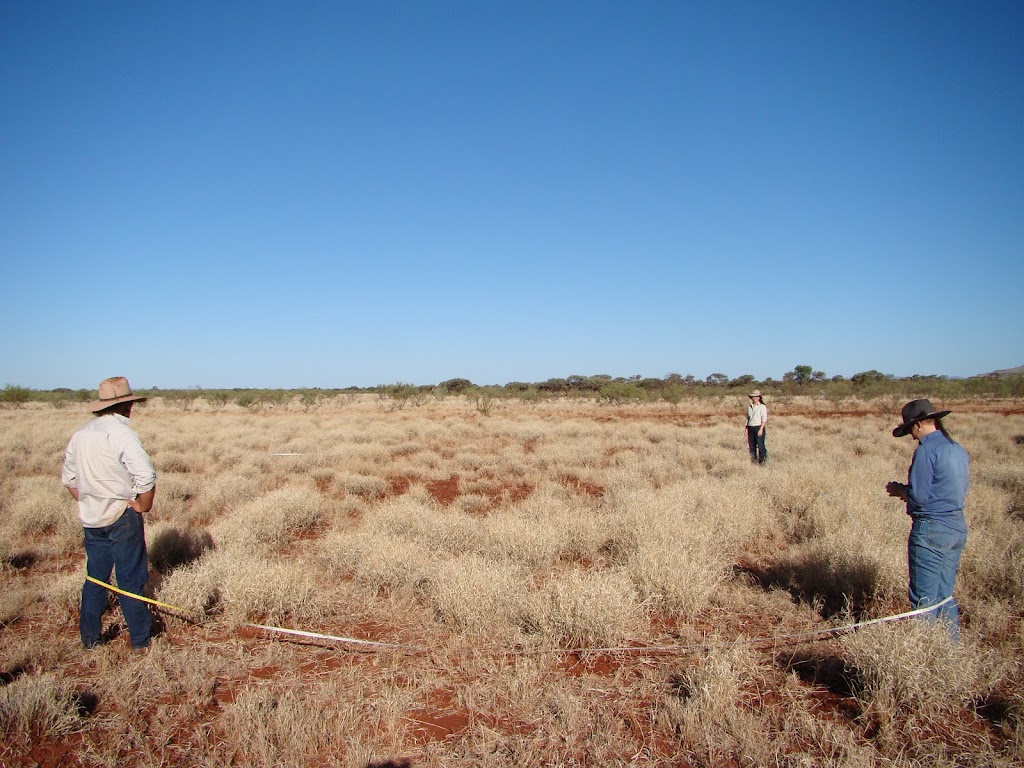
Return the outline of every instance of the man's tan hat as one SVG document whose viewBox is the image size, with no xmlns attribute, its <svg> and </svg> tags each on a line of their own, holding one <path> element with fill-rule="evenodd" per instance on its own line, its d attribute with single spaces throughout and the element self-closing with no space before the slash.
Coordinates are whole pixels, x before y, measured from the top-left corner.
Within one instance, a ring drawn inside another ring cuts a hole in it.
<svg viewBox="0 0 1024 768">
<path fill-rule="evenodd" d="M 125 377 L 111 377 L 99 383 L 98 392 L 99 399 L 89 404 L 90 410 L 95 413 L 122 402 L 145 401 L 146 397 L 134 395 L 128 381 Z"/>
<path fill-rule="evenodd" d="M 762 397 L 762 392 L 758 389 L 756 389 L 750 393 L 748 397 Z"/>
</svg>

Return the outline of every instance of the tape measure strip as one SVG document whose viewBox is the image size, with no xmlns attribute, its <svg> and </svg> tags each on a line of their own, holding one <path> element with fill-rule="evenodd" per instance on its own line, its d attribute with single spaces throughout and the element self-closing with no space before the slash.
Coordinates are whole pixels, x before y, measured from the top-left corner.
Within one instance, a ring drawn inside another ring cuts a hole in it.
<svg viewBox="0 0 1024 768">
<path fill-rule="evenodd" d="M 154 600 L 138 594 L 128 592 L 118 588 L 110 584 L 86 575 L 86 580 L 98 585 L 118 594 L 126 596 L 156 606 L 188 615 L 188 612 L 183 609 Z"/>
<path fill-rule="evenodd" d="M 312 638 L 329 640 L 369 646 L 413 650 L 422 650 L 413 646 L 401 645 L 343 637 L 334 636 L 265 625 L 247 623 L 242 625 L 263 630 Z M 128 592 L 110 584 L 86 575 L 86 580 L 119 594 L 187 616 L 188 612 L 179 607 L 160 602 L 143 596 Z"/>
<path fill-rule="evenodd" d="M 557 652 L 568 653 L 598 653 L 631 652 L 640 654 L 644 652 L 684 652 L 717 647 L 730 647 L 771 643 L 804 638 L 808 639 L 831 634 L 839 634 L 853 631 L 871 625 L 900 620 L 932 612 L 953 600 L 952 595 L 935 604 L 907 612 L 837 627 L 826 628 L 799 633 L 726 641 L 705 642 L 687 645 L 655 646 L 632 646 L 618 647 L 549 649 L 534 651 L 521 651 L 519 655 L 524 655 Z"/>
<path fill-rule="evenodd" d="M 590 648 L 558 648 L 529 651 L 502 651 L 522 655 L 534 655 L 546 653 L 683 652 L 715 647 L 727 647 L 775 642 L 849 632 L 866 626 L 900 620 L 932 612 L 953 600 L 952 595 L 935 604 L 903 613 L 832 628 L 826 628 L 799 633 L 731 641 L 707 642 L 687 645 Z M 247 623 L 242 626 L 297 636 L 378 647 L 418 651 L 425 650 L 419 647 L 342 637 L 258 624 Z M 87 575 L 87 580 L 112 591 L 166 609 L 188 615 L 184 609 L 125 591 Z"/>
<path fill-rule="evenodd" d="M 422 650 L 420 647 L 387 643 L 335 636 L 304 631 L 259 624 L 244 624 L 243 626 L 269 631 L 316 639 L 330 640 L 369 646 L 391 648 L 418 651 Z"/>
</svg>

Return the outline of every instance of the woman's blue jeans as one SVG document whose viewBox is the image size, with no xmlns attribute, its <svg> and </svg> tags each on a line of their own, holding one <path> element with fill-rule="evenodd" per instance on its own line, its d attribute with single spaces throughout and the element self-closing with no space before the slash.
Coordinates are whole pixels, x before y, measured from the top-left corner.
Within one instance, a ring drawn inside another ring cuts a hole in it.
<svg viewBox="0 0 1024 768">
<path fill-rule="evenodd" d="M 765 442 L 766 438 L 766 429 L 759 435 L 760 427 L 755 427 L 747 426 L 748 446 L 752 462 L 764 464 L 767 459 L 767 455 Z"/>
<path fill-rule="evenodd" d="M 118 587 L 127 592 L 141 595 L 148 578 L 148 566 L 142 515 L 128 507 L 119 519 L 110 525 L 102 528 L 84 528 L 84 543 L 87 559 L 87 574 L 99 581 L 109 583 L 112 571 L 116 569 Z M 101 620 L 108 603 L 108 590 L 87 580 L 82 587 L 80 622 L 81 639 L 84 647 L 90 648 L 99 644 L 101 633 Z M 152 621 L 147 605 L 142 601 L 119 595 L 120 606 L 127 622 L 132 648 L 146 647 L 149 643 Z"/>
<path fill-rule="evenodd" d="M 914 609 L 923 608 L 933 605 L 952 595 L 960 556 L 966 544 L 967 534 L 934 519 L 918 517 L 914 519 L 908 541 L 909 591 L 910 603 Z M 932 613 L 924 614 L 931 620 L 939 619 L 945 622 L 954 641 L 959 639 L 959 613 L 955 598 Z"/>
</svg>

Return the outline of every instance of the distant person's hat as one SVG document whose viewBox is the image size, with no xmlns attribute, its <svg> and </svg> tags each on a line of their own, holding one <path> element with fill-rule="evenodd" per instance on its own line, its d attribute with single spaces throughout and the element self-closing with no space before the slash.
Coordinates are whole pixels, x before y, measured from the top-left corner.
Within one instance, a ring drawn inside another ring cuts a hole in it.
<svg viewBox="0 0 1024 768">
<path fill-rule="evenodd" d="M 761 391 L 756 389 L 750 393 L 748 397 L 763 397 Z"/>
<path fill-rule="evenodd" d="M 904 422 L 891 431 L 894 437 L 902 437 L 909 433 L 913 424 L 921 420 L 942 418 L 949 414 L 950 410 L 935 411 L 932 405 L 928 399 L 919 399 L 908 402 L 902 409 L 901 415 Z"/>
<path fill-rule="evenodd" d="M 99 399 L 89 404 L 89 408 L 94 413 L 103 410 L 119 403 L 148 400 L 148 398 L 134 395 L 128 381 L 125 377 L 111 377 L 99 383 L 98 392 Z"/>
</svg>

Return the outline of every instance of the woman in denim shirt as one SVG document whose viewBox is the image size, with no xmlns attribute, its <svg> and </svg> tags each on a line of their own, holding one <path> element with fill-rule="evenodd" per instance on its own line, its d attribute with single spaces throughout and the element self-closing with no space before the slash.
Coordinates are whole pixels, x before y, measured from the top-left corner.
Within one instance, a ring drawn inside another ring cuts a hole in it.
<svg viewBox="0 0 1024 768">
<path fill-rule="evenodd" d="M 913 520 L 908 542 L 909 596 L 913 608 L 925 608 L 952 597 L 959 560 L 967 539 L 967 528 L 963 511 L 968 485 L 968 456 L 965 450 L 948 435 L 940 420 L 951 411 L 935 411 L 928 399 L 918 399 L 906 404 L 902 410 L 903 423 L 892 431 L 894 438 L 910 434 L 919 444 L 914 453 L 906 484 L 893 481 L 886 485 L 888 494 L 906 501 L 906 510 Z M 933 613 L 926 614 L 931 618 L 937 617 L 945 622 L 954 640 L 959 638 L 958 606 L 954 598 Z"/>
</svg>

